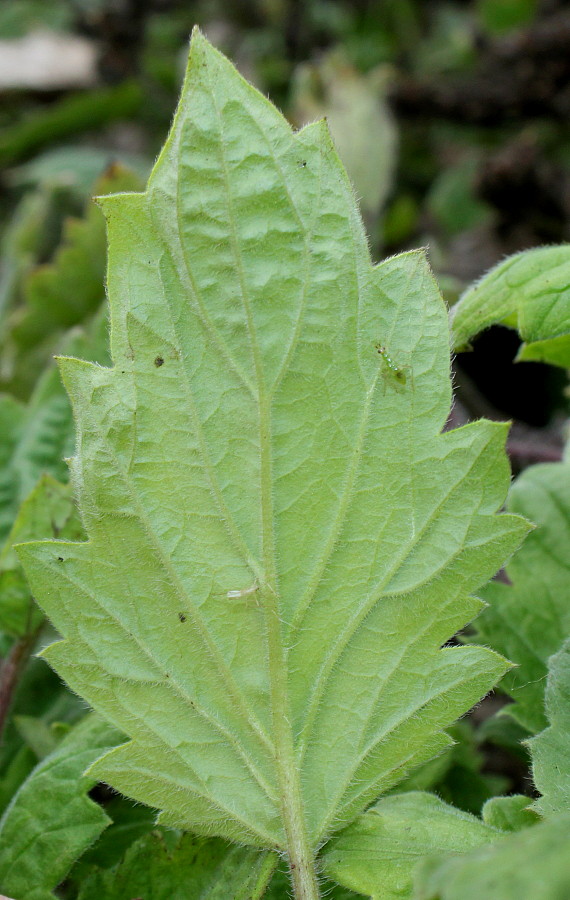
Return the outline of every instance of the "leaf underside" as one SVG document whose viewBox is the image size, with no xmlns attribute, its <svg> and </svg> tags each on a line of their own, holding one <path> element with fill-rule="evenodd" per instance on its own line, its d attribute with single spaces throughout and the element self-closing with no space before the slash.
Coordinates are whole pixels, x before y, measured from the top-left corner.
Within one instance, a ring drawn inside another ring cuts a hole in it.
<svg viewBox="0 0 570 900">
<path fill-rule="evenodd" d="M 522 538 L 527 525 L 517 517 L 496 514 L 508 487 L 504 425 L 484 422 L 441 435 L 450 405 L 449 354 L 446 312 L 422 252 L 407 253 L 373 268 L 352 191 L 322 121 L 295 134 L 274 107 L 241 79 L 229 63 L 196 32 L 180 107 L 145 194 L 115 195 L 102 201 L 109 229 L 112 369 L 64 358 L 60 366 L 73 403 L 79 435 L 71 472 L 89 542 L 79 544 L 52 541 L 23 545 L 20 550 L 34 593 L 64 639 L 48 648 L 47 658 L 70 685 L 132 739 L 97 762 L 91 772 L 126 794 L 163 810 L 161 822 L 266 847 L 287 848 L 286 823 L 294 805 L 312 847 L 344 825 L 413 767 L 438 753 L 449 742 L 442 729 L 477 702 L 507 669 L 504 659 L 481 647 L 441 647 L 482 605 L 468 594 L 491 576 Z"/>
</svg>

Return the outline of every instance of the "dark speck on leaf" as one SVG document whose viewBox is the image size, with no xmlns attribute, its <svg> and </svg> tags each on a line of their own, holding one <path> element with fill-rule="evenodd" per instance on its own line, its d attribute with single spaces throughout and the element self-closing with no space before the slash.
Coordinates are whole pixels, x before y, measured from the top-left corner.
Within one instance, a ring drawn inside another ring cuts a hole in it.
<svg viewBox="0 0 570 900">
<path fill-rule="evenodd" d="M 154 365 L 157 367 L 161 367 L 164 363 L 164 360 L 161 356 L 157 356 L 154 361 Z"/>
<path fill-rule="evenodd" d="M 186 621 L 186 615 L 180 612 L 178 615 L 179 621 L 182 623 Z"/>
<path fill-rule="evenodd" d="M 58 561 L 63 562 L 64 560 L 64 558 L 60 556 L 58 556 Z"/>
</svg>

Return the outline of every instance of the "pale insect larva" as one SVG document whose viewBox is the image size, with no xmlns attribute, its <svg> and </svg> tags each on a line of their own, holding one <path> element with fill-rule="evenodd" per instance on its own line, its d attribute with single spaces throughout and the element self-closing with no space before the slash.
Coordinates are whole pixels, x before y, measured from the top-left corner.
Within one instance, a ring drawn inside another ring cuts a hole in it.
<svg viewBox="0 0 570 900">
<path fill-rule="evenodd" d="M 389 355 L 385 347 L 380 344 L 376 344 L 375 348 L 382 360 L 387 371 L 402 385 L 406 385 L 407 381 L 407 377 L 405 371 L 405 367 L 398 366 Z"/>
<path fill-rule="evenodd" d="M 258 589 L 258 585 L 254 582 L 253 586 L 239 590 L 232 590 L 227 592 L 227 599 L 235 599 L 244 597 L 250 595 L 254 594 Z"/>
</svg>

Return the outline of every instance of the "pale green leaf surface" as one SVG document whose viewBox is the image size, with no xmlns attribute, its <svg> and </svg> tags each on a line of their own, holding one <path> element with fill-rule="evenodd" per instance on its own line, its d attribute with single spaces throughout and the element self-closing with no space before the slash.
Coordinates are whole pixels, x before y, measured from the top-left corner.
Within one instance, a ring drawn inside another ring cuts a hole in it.
<svg viewBox="0 0 570 900">
<path fill-rule="evenodd" d="M 133 739 L 95 764 L 92 772 L 128 795 L 163 810 L 162 822 L 261 846 L 286 848 L 297 839 L 313 846 L 344 825 L 412 768 L 438 753 L 450 741 L 442 731 L 488 691 L 508 666 L 487 648 L 440 647 L 480 610 L 480 601 L 468 595 L 492 574 L 527 532 L 523 519 L 497 513 L 509 484 L 504 425 L 484 422 L 441 435 L 450 404 L 447 316 L 422 252 L 408 253 L 372 268 L 351 190 L 323 122 L 294 134 L 280 114 L 196 33 L 179 111 L 145 194 L 118 195 L 102 201 L 109 227 L 112 370 L 68 358 L 61 365 L 79 429 L 72 475 L 89 542 L 21 544 L 20 552 L 35 595 L 63 637 L 45 655 L 75 690 Z"/>
<path fill-rule="evenodd" d="M 526 346 L 520 352 L 520 359 L 536 359 L 565 367 L 570 366 L 570 244 L 535 248 L 510 257 L 498 265 L 472 287 L 465 292 L 451 312 L 452 328 L 452 344 L 455 350 L 461 350 L 481 331 L 493 324 L 503 323 L 517 329 Z"/>
<path fill-rule="evenodd" d="M 500 838 L 501 833 L 470 814 L 463 812 L 428 793 L 410 792 L 382 799 L 330 842 L 324 854 L 323 863 L 327 875 L 349 888 L 369 896 L 374 900 L 403 900 L 412 896 L 413 872 L 419 861 L 428 855 L 439 852 L 463 853 Z"/>
<path fill-rule="evenodd" d="M 504 710 L 532 733 L 542 730 L 548 724 L 543 707 L 548 658 L 557 651 L 570 630 L 570 462 L 534 465 L 517 478 L 509 492 L 508 509 L 523 515 L 538 525 L 506 567 L 512 585 L 491 583 L 480 594 L 490 604 L 476 622 L 477 639 L 485 642 L 518 665 L 507 674 L 502 684 L 516 702 Z"/>
<path fill-rule="evenodd" d="M 549 660 L 549 673 L 545 698 L 546 711 L 550 724 L 548 728 L 528 742 L 533 760 L 533 775 L 535 784 L 542 795 L 534 806 L 545 816 L 560 812 L 570 812 L 570 640 L 567 640 L 560 651 Z"/>
<path fill-rule="evenodd" d="M 486 845 L 465 856 L 442 858 L 437 857 L 420 863 L 416 876 L 413 900 L 504 900 L 565 900 L 570 894 L 570 814 L 566 813 L 506 837 L 497 842 Z"/>
<path fill-rule="evenodd" d="M 89 715 L 71 731 L 54 752 L 43 760 L 31 773 L 15 795 L 0 820 L 0 891 L 21 900 L 44 900 L 65 876 L 76 858 L 93 842 L 109 823 L 109 819 L 100 807 L 86 796 L 97 779 L 83 775 L 86 768 L 106 749 L 117 744 L 121 739 L 121 734 L 93 715 Z"/>
<path fill-rule="evenodd" d="M 76 540 L 83 538 L 83 530 L 77 514 L 69 485 L 61 484 L 50 476 L 44 475 L 22 504 L 13 527 L 0 553 L 0 628 L 14 636 L 22 636 L 32 631 L 41 623 L 43 616 L 35 604 L 14 547 L 16 543 L 50 536 Z"/>
<path fill-rule="evenodd" d="M 259 900 L 263 895 L 278 859 L 277 855 L 231 845 L 219 839 L 206 839 L 184 834 L 173 847 L 169 847 L 160 833 L 154 832 L 137 841 L 128 851 L 118 867 L 108 870 L 95 870 L 83 883 L 78 900 L 125 900 L 132 897 L 144 900 L 230 900 Z"/>
</svg>

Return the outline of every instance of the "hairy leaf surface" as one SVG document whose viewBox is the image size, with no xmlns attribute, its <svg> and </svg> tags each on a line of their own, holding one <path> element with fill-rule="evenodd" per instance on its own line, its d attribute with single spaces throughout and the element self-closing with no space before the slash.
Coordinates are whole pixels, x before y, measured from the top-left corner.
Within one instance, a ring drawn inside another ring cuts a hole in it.
<svg viewBox="0 0 570 900">
<path fill-rule="evenodd" d="M 496 514 L 508 487 L 504 426 L 486 421 L 441 435 L 450 404 L 447 315 L 422 252 L 408 253 L 372 267 L 354 197 L 323 122 L 294 134 L 280 114 L 197 33 L 174 127 L 143 194 L 116 195 L 102 200 L 109 227 L 112 369 L 65 358 L 60 366 L 74 405 L 78 436 L 72 476 L 89 540 L 85 543 L 47 542 L 23 545 L 20 552 L 35 594 L 63 637 L 46 656 L 71 686 L 132 739 L 97 763 L 91 772 L 130 796 L 162 809 L 162 822 L 259 846 L 287 849 L 292 859 L 350 821 L 382 792 L 449 743 L 442 730 L 478 700 L 506 670 L 506 661 L 485 648 L 440 647 L 482 607 L 469 593 L 487 579 L 521 540 L 527 524 L 517 517 Z"/>
<path fill-rule="evenodd" d="M 490 604 L 477 621 L 477 639 L 482 640 L 517 664 L 506 676 L 502 685 L 516 702 L 504 710 L 529 731 L 535 733 L 546 727 L 547 721 L 544 709 L 544 697 L 549 657 L 558 650 L 570 630 L 570 462 L 530 466 L 514 483 L 509 494 L 508 508 L 527 517 L 538 526 L 506 567 L 512 586 L 496 582 L 488 585 L 480 595 Z"/>
<path fill-rule="evenodd" d="M 460 351 L 478 333 L 491 325 L 501 323 L 517 329 L 524 343 L 519 352 L 518 359 L 544 361 L 567 368 L 570 364 L 570 244 L 535 248 L 514 255 L 499 264 L 477 283 L 466 291 L 452 311 L 452 342 L 455 349 Z"/>
</svg>

